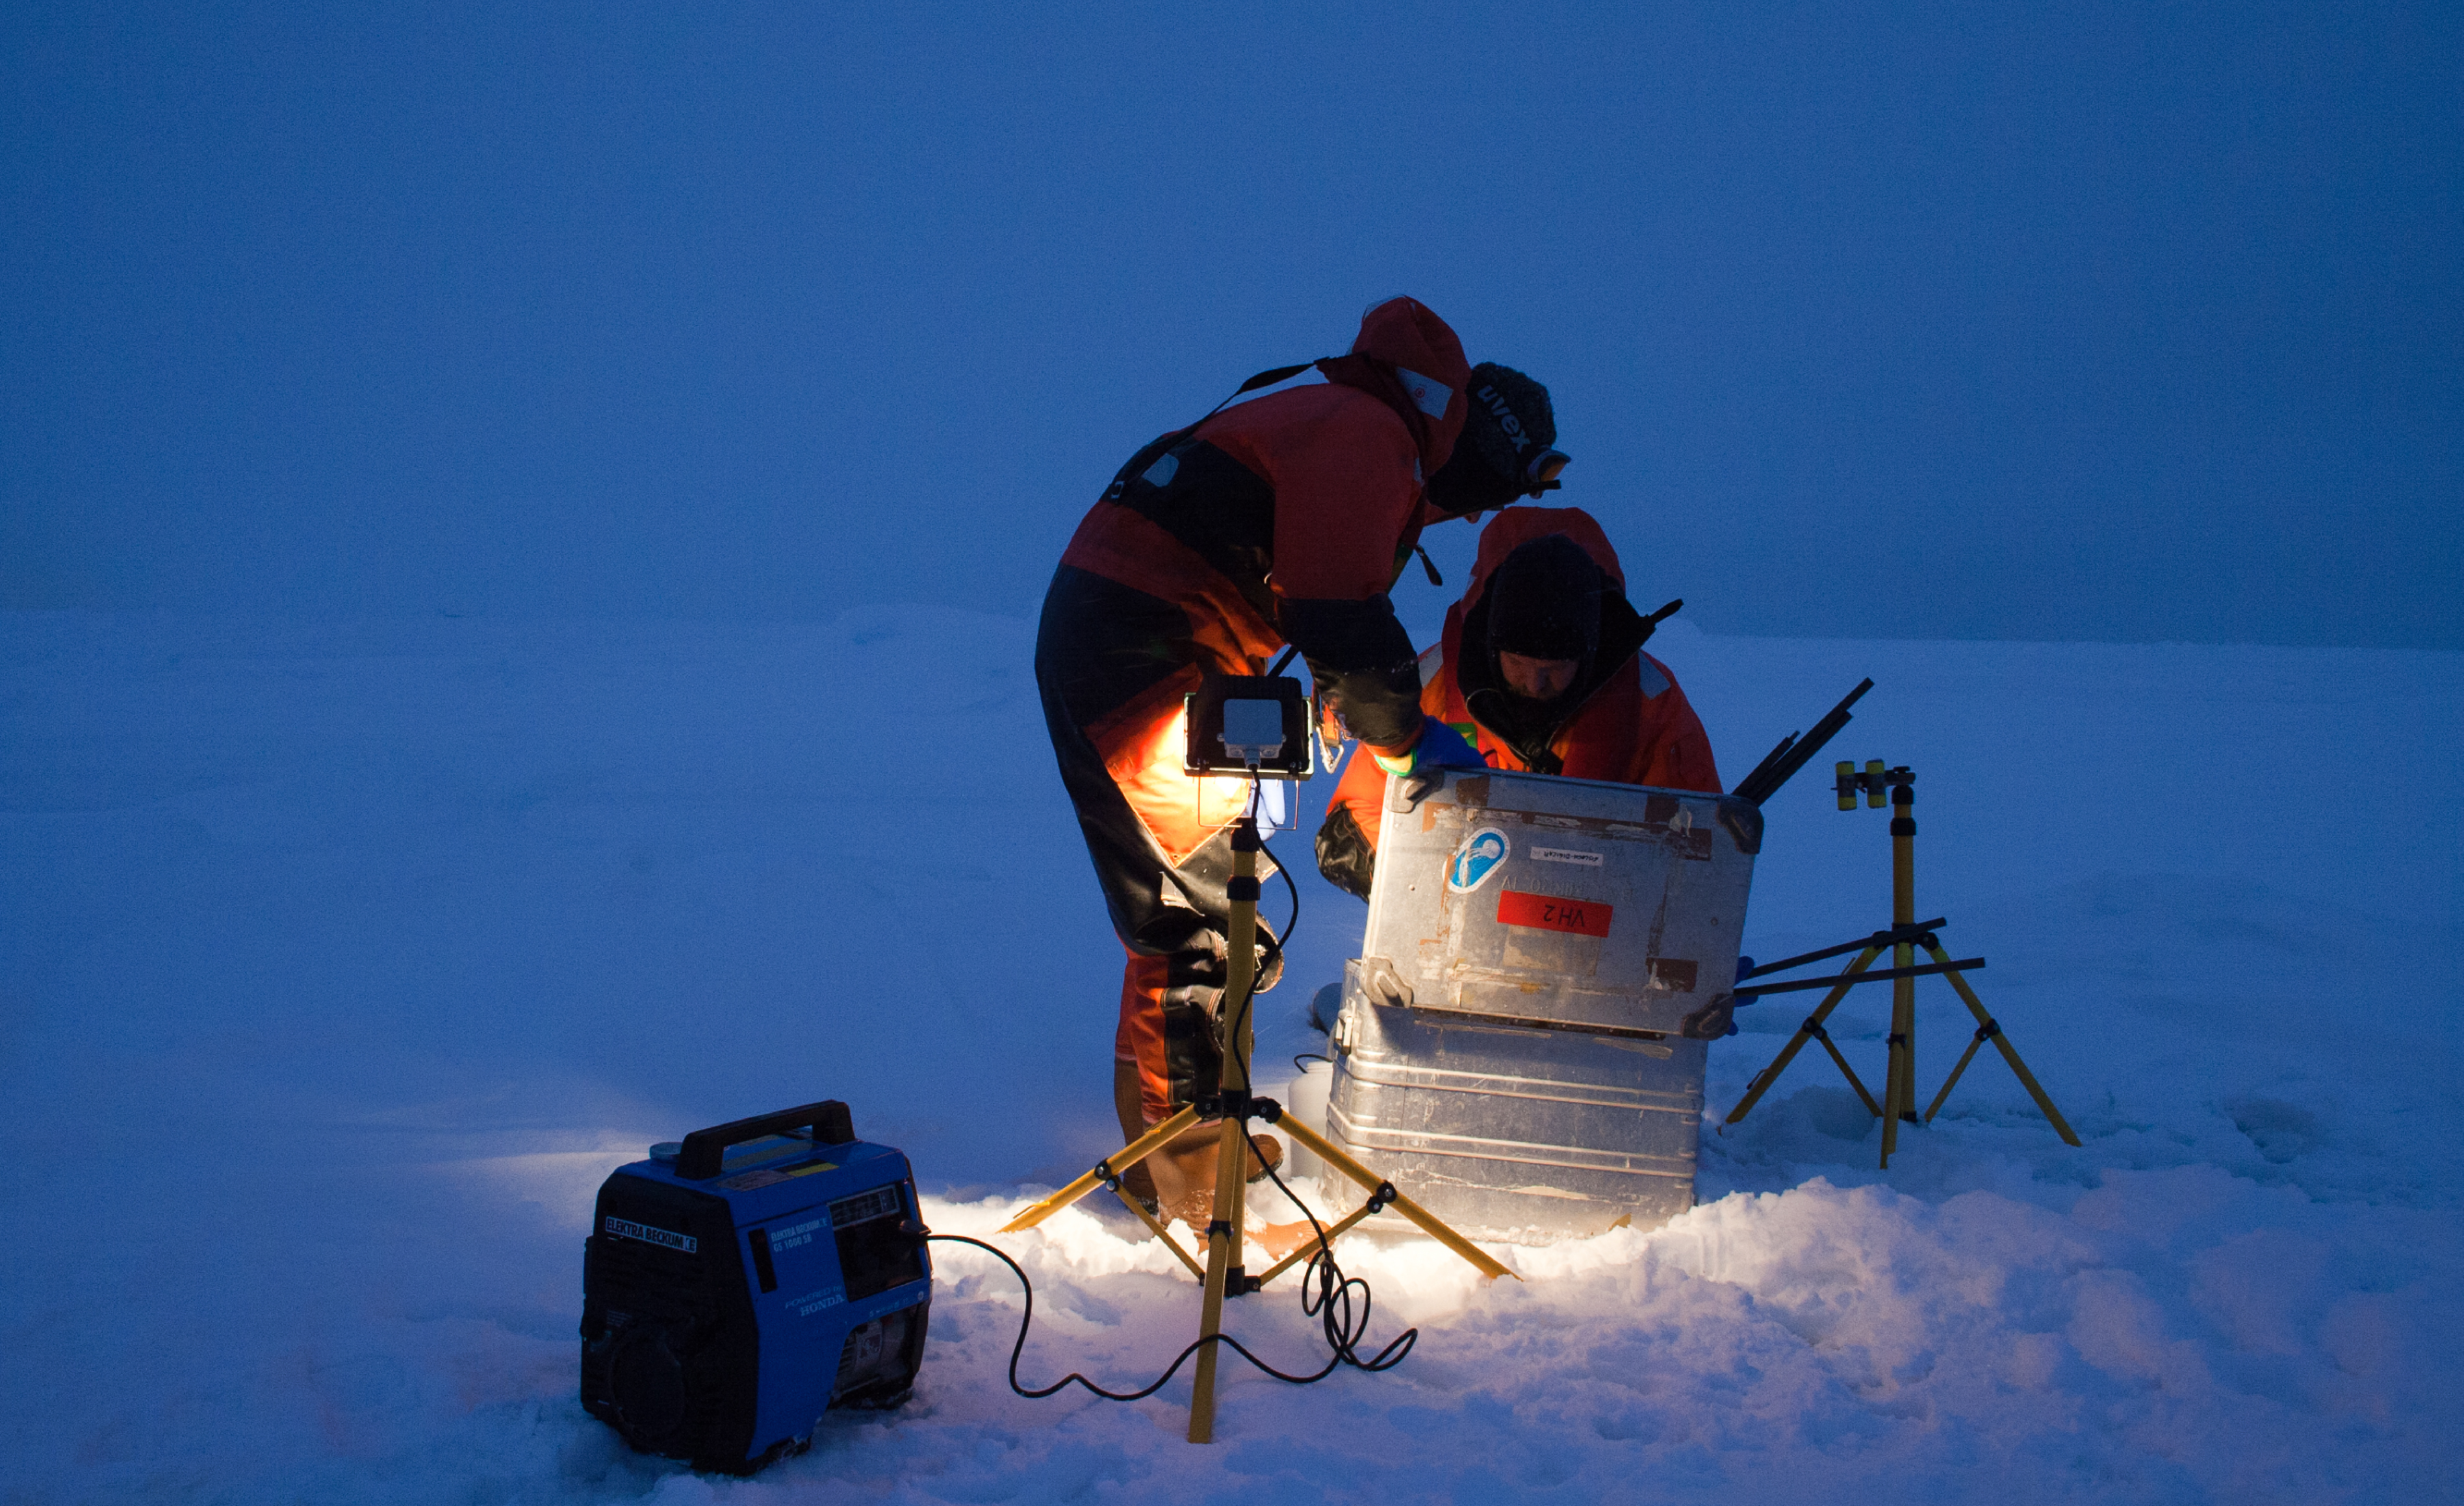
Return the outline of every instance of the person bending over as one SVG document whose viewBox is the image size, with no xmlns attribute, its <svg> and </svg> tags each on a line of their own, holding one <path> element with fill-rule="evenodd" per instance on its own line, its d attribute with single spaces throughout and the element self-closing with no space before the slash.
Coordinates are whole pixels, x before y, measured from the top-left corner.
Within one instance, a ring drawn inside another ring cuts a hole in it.
<svg viewBox="0 0 2464 1506">
<path fill-rule="evenodd" d="M 1220 1074 L 1232 858 L 1226 831 L 1247 790 L 1245 781 L 1186 776 L 1183 698 L 1210 675 L 1260 675 L 1286 642 L 1298 648 L 1326 703 L 1384 766 L 1407 771 L 1424 760 L 1470 758 L 1451 733 L 1423 717 L 1412 647 L 1387 594 L 1427 522 L 1499 507 L 1551 487 L 1563 465 L 1544 388 L 1500 366 L 1469 367 L 1454 331 L 1419 301 L 1397 297 L 1370 308 L 1349 354 L 1316 363 L 1323 384 L 1288 387 L 1221 410 L 1136 452 L 1081 522 L 1047 589 L 1034 661 L 1048 730 L 1126 961 L 1115 1038 L 1114 1102 L 1124 1134 L 1133 1138 L 1213 1088 Z M 1212 1197 L 1217 1123 L 1180 1137 L 1128 1179 L 1133 1192 L 1201 1222 Z"/>
<path fill-rule="evenodd" d="M 1710 793 L 1722 792 L 1710 744 L 1696 715 L 1666 666 L 1641 650 L 1655 624 L 1627 603 L 1620 562 L 1596 522 L 1581 509 L 1524 507 L 1502 513 L 1485 528 L 1466 594 L 1448 611 L 1441 640 L 1419 659 L 1420 709 L 1475 743 L 1485 764 L 1496 768 Z M 1386 769 L 1356 756 L 1339 782 L 1315 843 L 1318 865 L 1329 881 L 1365 899 L 1373 877 Z"/>
</svg>

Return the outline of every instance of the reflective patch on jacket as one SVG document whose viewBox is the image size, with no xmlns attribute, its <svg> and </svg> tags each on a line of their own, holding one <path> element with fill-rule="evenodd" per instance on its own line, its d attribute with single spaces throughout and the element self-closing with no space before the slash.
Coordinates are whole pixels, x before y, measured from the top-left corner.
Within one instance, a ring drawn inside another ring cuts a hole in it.
<svg viewBox="0 0 2464 1506">
<path fill-rule="evenodd" d="M 1432 418 L 1443 418 L 1454 395 L 1451 388 L 1432 378 L 1399 365 L 1393 369 L 1418 410 Z"/>
</svg>

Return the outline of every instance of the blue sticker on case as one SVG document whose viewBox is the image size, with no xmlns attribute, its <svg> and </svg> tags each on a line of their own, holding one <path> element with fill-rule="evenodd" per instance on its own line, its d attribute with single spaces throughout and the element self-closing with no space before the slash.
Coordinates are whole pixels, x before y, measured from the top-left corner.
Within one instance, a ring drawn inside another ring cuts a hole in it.
<svg viewBox="0 0 2464 1506">
<path fill-rule="evenodd" d="M 1504 862 L 1509 852 L 1508 839 L 1503 831 L 1493 828 L 1481 828 L 1469 833 L 1451 858 L 1447 873 L 1447 887 L 1458 894 L 1476 891 Z"/>
</svg>

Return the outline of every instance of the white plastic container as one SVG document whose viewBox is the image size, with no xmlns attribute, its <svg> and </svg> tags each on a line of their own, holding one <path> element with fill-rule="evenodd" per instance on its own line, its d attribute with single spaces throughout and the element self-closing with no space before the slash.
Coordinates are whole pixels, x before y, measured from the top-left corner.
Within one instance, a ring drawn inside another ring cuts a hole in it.
<svg viewBox="0 0 2464 1506">
<path fill-rule="evenodd" d="M 1329 1098 L 1333 1080 L 1333 1067 L 1331 1061 L 1316 1060 L 1304 1063 L 1301 1074 L 1287 1089 L 1286 1112 L 1307 1127 L 1322 1135 L 1327 1134 Z M 1318 1156 L 1293 1140 L 1287 1145 L 1292 1175 L 1318 1177 L 1324 1166 Z"/>
</svg>

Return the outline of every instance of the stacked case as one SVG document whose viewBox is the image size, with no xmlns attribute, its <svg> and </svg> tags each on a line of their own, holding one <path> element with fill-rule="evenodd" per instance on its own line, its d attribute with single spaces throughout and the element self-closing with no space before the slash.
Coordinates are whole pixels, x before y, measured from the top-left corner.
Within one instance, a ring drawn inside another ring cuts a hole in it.
<svg viewBox="0 0 2464 1506">
<path fill-rule="evenodd" d="M 1598 1232 L 1624 1221 L 1650 1228 L 1691 1206 L 1707 1035 L 1724 1032 L 1762 815 L 1754 805 L 1729 797 L 1496 771 L 1454 770 L 1389 784 L 1363 955 L 1347 965 L 1343 1005 L 1331 1034 L 1336 1065 L 1327 1132 L 1434 1213 L 1473 1237 L 1537 1242 Z"/>
</svg>

